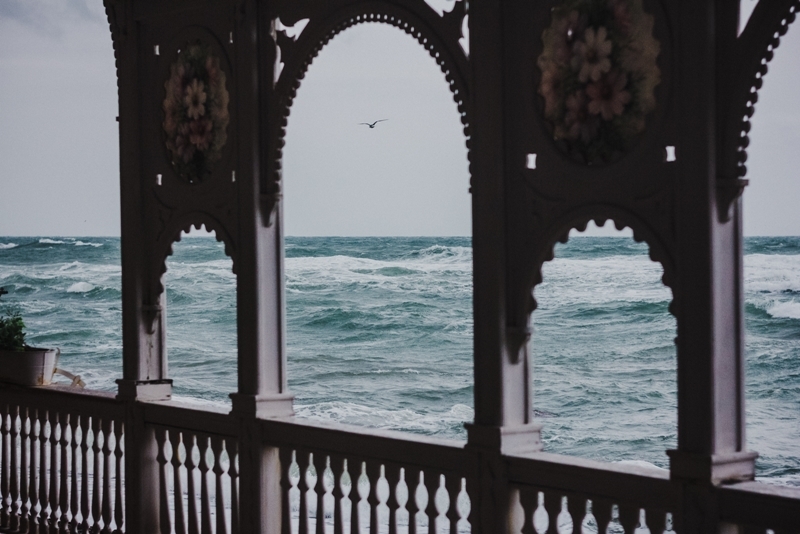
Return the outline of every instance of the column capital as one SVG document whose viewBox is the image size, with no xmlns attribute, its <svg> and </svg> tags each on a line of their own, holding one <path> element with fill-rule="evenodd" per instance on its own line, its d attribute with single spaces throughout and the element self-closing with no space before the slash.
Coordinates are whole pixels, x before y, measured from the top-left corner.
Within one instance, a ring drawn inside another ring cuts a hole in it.
<svg viewBox="0 0 800 534">
<path fill-rule="evenodd" d="M 542 423 L 530 423 L 521 425 L 505 426 L 490 426 L 471 424 L 465 424 L 468 435 L 468 446 L 473 446 L 478 448 L 498 451 L 502 454 L 519 454 L 539 452 L 543 449 L 541 438 Z"/>
<path fill-rule="evenodd" d="M 670 458 L 670 476 L 672 480 L 679 480 L 701 482 L 711 482 L 711 484 L 718 485 L 725 482 L 753 480 L 755 476 L 755 460 L 758 456 L 757 452 L 748 451 L 714 454 L 705 454 L 691 453 L 678 450 L 668 450 L 667 453 Z"/>
<path fill-rule="evenodd" d="M 115 381 L 118 385 L 117 399 L 128 401 L 156 401 L 171 400 L 172 388 L 172 379 L 148 380 L 135 380 L 119 379 Z"/>
<path fill-rule="evenodd" d="M 232 400 L 232 413 L 238 414 L 246 417 L 265 418 L 285 417 L 294 415 L 293 405 L 294 395 L 290 393 L 286 393 L 254 395 L 234 393 L 229 395 Z"/>
</svg>

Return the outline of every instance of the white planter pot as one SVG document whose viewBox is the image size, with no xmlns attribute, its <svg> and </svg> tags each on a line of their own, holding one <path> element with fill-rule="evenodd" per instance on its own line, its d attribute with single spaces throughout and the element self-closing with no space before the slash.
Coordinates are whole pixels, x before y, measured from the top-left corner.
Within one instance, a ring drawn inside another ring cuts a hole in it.
<svg viewBox="0 0 800 534">
<path fill-rule="evenodd" d="M 44 349 L 30 347 L 23 351 L 14 351 L 0 350 L 0 381 L 13 383 L 28 386 L 45 386 L 51 384 L 60 353 L 60 349 Z"/>
</svg>

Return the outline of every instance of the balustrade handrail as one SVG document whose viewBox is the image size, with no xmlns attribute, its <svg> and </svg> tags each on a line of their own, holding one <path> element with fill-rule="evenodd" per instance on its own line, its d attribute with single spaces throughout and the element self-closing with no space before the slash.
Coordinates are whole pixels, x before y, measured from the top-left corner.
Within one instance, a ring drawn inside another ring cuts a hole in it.
<svg viewBox="0 0 800 534">
<path fill-rule="evenodd" d="M 124 416 L 124 406 L 116 399 L 116 393 L 85 389 L 68 386 L 52 385 L 45 387 L 27 387 L 3 383 L 0 389 L 0 403 L 7 403 L 23 405 L 30 408 L 61 411 L 65 411 L 118 419 Z"/>
<path fill-rule="evenodd" d="M 672 509 L 678 502 L 678 488 L 670 482 L 669 471 L 628 464 L 612 464 L 587 459 L 542 452 L 519 455 L 506 455 L 510 484 L 529 485 L 542 490 L 546 489 L 582 495 L 592 498 L 603 498 L 619 502 L 630 502 L 644 508 Z"/>
<path fill-rule="evenodd" d="M 365 459 L 371 459 L 409 466 L 435 469 L 470 476 L 476 469 L 474 458 L 465 448 L 466 442 L 410 434 L 396 431 L 372 429 L 348 425 L 319 422 L 295 417 L 264 419 L 260 421 L 265 445 L 296 448 L 343 456 L 354 456 Z"/>
<path fill-rule="evenodd" d="M 749 481 L 728 485 L 724 485 L 717 488 L 720 518 L 722 522 L 790 531 L 796 531 L 800 525 L 800 487 L 791 487 L 768 484 L 756 481 Z"/>
<path fill-rule="evenodd" d="M 184 404 L 179 401 L 171 400 L 172 401 L 142 402 L 144 420 L 146 424 L 163 427 L 190 431 L 199 434 L 238 437 L 238 428 L 236 419 L 223 409 L 217 409 L 212 406 L 204 406 L 200 408 L 193 405 Z"/>
</svg>

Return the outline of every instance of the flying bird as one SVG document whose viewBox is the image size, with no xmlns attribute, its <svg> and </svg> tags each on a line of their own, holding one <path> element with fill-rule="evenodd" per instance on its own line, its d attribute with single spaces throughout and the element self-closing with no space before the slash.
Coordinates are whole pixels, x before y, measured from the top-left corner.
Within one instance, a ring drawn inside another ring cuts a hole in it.
<svg viewBox="0 0 800 534">
<path fill-rule="evenodd" d="M 382 120 L 377 120 L 371 123 L 359 123 L 359 125 L 366 125 L 371 129 L 375 128 L 376 124 L 380 122 L 386 121 L 389 119 L 380 119 Z"/>
</svg>

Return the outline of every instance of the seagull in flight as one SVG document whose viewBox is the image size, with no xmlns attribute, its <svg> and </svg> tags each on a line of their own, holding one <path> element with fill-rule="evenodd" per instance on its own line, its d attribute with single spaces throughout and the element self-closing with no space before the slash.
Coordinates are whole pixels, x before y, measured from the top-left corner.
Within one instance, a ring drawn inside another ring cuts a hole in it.
<svg viewBox="0 0 800 534">
<path fill-rule="evenodd" d="M 386 121 L 389 119 L 380 119 L 382 120 L 377 120 L 371 123 L 359 123 L 359 125 L 366 125 L 371 129 L 375 128 L 376 124 L 380 122 Z"/>
</svg>

